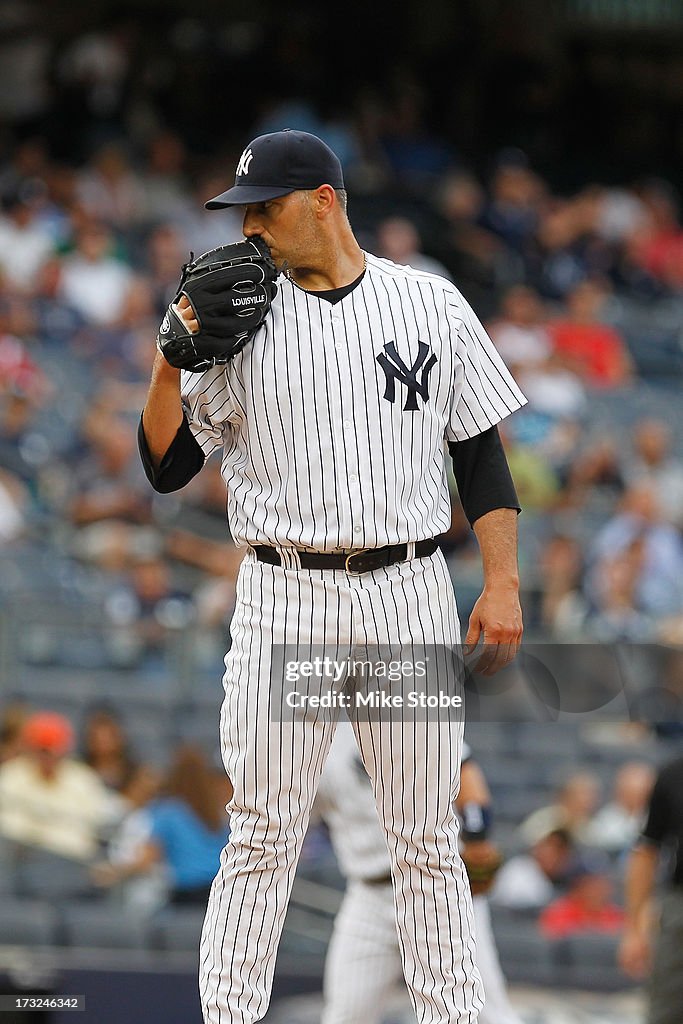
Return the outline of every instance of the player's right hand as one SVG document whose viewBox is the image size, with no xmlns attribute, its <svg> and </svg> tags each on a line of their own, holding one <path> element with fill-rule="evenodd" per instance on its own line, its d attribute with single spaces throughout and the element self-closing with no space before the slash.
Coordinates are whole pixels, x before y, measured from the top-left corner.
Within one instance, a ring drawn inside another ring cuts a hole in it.
<svg viewBox="0 0 683 1024">
<path fill-rule="evenodd" d="M 199 324 L 189 298 L 185 295 L 181 295 L 179 300 L 175 308 L 184 321 L 185 325 L 190 333 L 196 333 L 199 329 Z"/>
</svg>

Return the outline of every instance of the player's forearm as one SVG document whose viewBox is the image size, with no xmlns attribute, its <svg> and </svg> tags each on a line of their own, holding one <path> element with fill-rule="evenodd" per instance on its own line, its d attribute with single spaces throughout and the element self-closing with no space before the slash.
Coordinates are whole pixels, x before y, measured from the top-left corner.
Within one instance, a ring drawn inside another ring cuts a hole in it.
<svg viewBox="0 0 683 1024">
<path fill-rule="evenodd" d="M 498 508 L 487 513 L 476 520 L 473 527 L 481 552 L 485 587 L 507 588 L 513 590 L 519 590 L 519 576 L 517 558 L 517 510 L 509 508 Z"/>
<path fill-rule="evenodd" d="M 628 928 L 647 931 L 649 927 L 651 904 L 655 881 L 659 853 L 656 847 L 643 843 L 635 848 L 630 855 L 625 878 L 625 896 L 626 924 Z"/>
<path fill-rule="evenodd" d="M 456 801 L 456 806 L 460 811 L 467 803 L 475 803 L 482 806 L 489 806 L 492 801 L 491 794 L 485 777 L 479 765 L 474 760 L 467 760 L 461 767 L 460 789 Z"/>
<path fill-rule="evenodd" d="M 144 433 L 150 453 L 157 469 L 174 438 L 183 420 L 183 412 L 180 393 L 180 370 L 170 366 L 162 355 L 157 353 L 154 362 L 150 386 L 142 418 Z"/>
</svg>

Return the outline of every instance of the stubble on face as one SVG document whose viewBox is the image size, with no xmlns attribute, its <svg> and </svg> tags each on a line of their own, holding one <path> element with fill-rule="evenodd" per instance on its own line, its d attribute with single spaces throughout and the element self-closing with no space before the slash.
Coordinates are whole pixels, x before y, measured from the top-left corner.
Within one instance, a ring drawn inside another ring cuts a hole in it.
<svg viewBox="0 0 683 1024">
<path fill-rule="evenodd" d="M 273 257 L 278 269 L 303 270 L 315 265 L 320 244 L 318 223 L 313 210 L 312 196 L 311 192 L 301 191 L 292 194 L 288 199 L 285 224 L 281 218 L 279 225 L 273 225 Z"/>
</svg>

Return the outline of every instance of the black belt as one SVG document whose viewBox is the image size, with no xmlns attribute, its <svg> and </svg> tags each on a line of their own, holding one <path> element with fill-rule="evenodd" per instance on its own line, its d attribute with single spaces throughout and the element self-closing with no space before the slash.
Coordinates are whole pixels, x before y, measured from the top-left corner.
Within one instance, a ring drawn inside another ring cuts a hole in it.
<svg viewBox="0 0 683 1024">
<path fill-rule="evenodd" d="M 301 567 L 305 569 L 342 569 L 352 575 L 358 575 L 392 565 L 406 560 L 408 556 L 408 544 L 398 544 L 383 547 L 332 554 L 302 551 L 298 552 Z M 255 545 L 254 550 L 258 560 L 274 565 L 283 565 L 279 552 L 274 548 L 262 545 Z M 434 538 L 416 542 L 414 557 L 419 558 L 428 556 L 434 553 L 439 546 Z"/>
<path fill-rule="evenodd" d="M 381 886 L 390 884 L 392 881 L 392 876 L 390 870 L 380 876 L 362 879 L 363 884 L 370 886 Z"/>
</svg>

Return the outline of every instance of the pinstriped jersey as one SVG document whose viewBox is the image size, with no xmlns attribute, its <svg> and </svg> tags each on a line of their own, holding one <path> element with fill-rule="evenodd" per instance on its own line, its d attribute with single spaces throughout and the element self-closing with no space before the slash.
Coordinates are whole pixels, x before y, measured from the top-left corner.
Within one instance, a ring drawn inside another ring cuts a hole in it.
<svg viewBox="0 0 683 1024">
<path fill-rule="evenodd" d="M 181 373 L 183 405 L 191 429 L 206 457 L 222 446 L 222 473 L 228 489 L 228 522 L 237 544 L 266 544 L 328 552 L 417 541 L 444 533 L 450 527 L 451 511 L 446 471 L 447 442 L 474 437 L 527 402 L 468 303 L 451 282 L 368 254 L 366 271 L 358 285 L 336 304 L 322 299 L 282 277 L 268 317 L 250 342 L 229 364 L 199 374 Z"/>
</svg>

